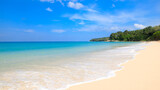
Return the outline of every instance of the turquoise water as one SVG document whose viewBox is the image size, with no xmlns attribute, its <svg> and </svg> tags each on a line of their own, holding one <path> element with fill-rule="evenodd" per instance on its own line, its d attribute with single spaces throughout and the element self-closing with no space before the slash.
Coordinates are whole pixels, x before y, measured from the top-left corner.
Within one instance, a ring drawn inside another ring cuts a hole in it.
<svg viewBox="0 0 160 90">
<path fill-rule="evenodd" d="M 110 71 L 118 69 L 117 65 L 133 57 L 136 49 L 141 47 L 141 43 L 137 42 L 1 42 L 0 45 L 0 89 L 5 86 L 9 85 L 11 89 L 20 88 L 19 84 L 22 84 L 15 81 L 23 82 L 27 87 L 29 81 L 30 88 L 31 87 L 37 87 L 37 89 L 41 89 L 44 88 L 48 90 L 55 90 L 59 88 L 63 88 L 71 84 L 93 80 L 103 77 L 107 76 Z M 42 81 L 48 85 L 43 85 L 38 82 Z M 60 80 L 62 80 L 65 82 L 60 82 Z M 27 77 L 30 76 L 32 77 Z M 34 80 L 37 79 L 36 81 Z"/>
<path fill-rule="evenodd" d="M 0 58 L 1 62 L 3 60 L 15 59 L 20 57 L 29 58 L 30 56 L 34 57 L 39 56 L 37 57 L 50 56 L 56 58 L 65 57 L 69 57 L 71 56 L 83 54 L 91 52 L 103 50 L 110 49 L 116 47 L 127 45 L 135 43 L 136 42 L 8 42 L 6 43 L 0 43 Z"/>
<path fill-rule="evenodd" d="M 12 69 L 17 67 L 15 66 L 22 66 L 28 64 L 38 64 L 43 63 L 48 61 L 52 61 L 52 62 L 63 59 L 63 58 L 67 58 L 84 55 L 88 53 L 98 51 L 110 49 L 116 47 L 128 45 L 135 43 L 136 42 L 5 42 L 3 43 L 4 42 L 0 43 L 0 71 L 7 69 Z"/>
<path fill-rule="evenodd" d="M 63 49 L 70 48 L 85 47 L 94 47 L 92 48 L 96 47 L 96 49 L 102 49 L 107 46 L 113 46 L 111 45 L 118 46 L 131 44 L 136 43 L 138 42 L 0 42 L 0 53 L 7 52 L 25 51 L 33 50 L 37 50 L 52 49 Z M 97 46 L 101 46 L 102 47 L 97 47 Z"/>
</svg>

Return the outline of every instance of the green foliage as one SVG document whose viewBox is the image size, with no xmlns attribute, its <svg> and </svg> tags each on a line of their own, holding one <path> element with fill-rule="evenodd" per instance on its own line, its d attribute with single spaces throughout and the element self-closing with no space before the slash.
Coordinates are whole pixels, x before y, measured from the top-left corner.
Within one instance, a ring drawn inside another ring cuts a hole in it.
<svg viewBox="0 0 160 90">
<path fill-rule="evenodd" d="M 109 36 L 111 37 L 96 38 L 96 39 L 89 40 L 92 41 L 118 41 L 116 40 L 121 41 L 147 41 L 156 40 L 160 40 L 160 25 L 158 26 L 153 27 L 151 26 L 147 27 L 143 29 L 131 31 L 125 30 L 124 32 L 120 31 L 116 32 L 117 33 L 113 33 Z"/>
<path fill-rule="evenodd" d="M 98 38 L 92 39 L 89 41 L 108 41 L 109 39 L 109 37 L 102 37 L 104 38 Z"/>
<path fill-rule="evenodd" d="M 125 30 L 124 32 L 118 31 L 117 33 L 113 33 L 111 34 L 109 39 L 112 40 L 127 41 L 139 41 L 154 40 L 160 40 L 160 35 L 159 37 L 160 33 L 159 35 L 160 28 L 160 24 L 159 26 L 152 27 L 150 26 L 140 30 L 130 31 Z"/>
<path fill-rule="evenodd" d="M 152 40 L 160 40 L 160 31 L 156 31 L 150 38 Z"/>
</svg>

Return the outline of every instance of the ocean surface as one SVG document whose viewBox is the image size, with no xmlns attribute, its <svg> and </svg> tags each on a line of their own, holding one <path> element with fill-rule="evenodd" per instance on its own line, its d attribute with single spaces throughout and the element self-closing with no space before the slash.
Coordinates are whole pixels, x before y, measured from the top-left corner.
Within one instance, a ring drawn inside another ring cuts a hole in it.
<svg viewBox="0 0 160 90">
<path fill-rule="evenodd" d="M 92 81 L 113 76 L 115 71 L 122 69 L 120 64 L 128 61 L 134 58 L 137 53 L 136 51 L 143 49 L 146 44 L 145 42 L 1 42 L 0 45 L 0 90 L 53 90 L 64 89 L 69 86 L 76 84 Z"/>
</svg>

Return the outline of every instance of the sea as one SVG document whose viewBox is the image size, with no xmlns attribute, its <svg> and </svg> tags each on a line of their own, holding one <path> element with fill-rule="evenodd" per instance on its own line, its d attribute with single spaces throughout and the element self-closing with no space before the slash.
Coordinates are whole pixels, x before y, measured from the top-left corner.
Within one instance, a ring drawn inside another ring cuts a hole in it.
<svg viewBox="0 0 160 90">
<path fill-rule="evenodd" d="M 93 81 L 101 79 L 108 78 L 115 76 L 115 72 L 123 68 L 121 64 L 133 59 L 136 54 L 138 54 L 137 51 L 144 49 L 147 44 L 146 42 L 86 42 L 80 41 L 82 42 L 0 42 L 0 90 L 64 90 L 68 87 L 74 85 Z"/>
</svg>

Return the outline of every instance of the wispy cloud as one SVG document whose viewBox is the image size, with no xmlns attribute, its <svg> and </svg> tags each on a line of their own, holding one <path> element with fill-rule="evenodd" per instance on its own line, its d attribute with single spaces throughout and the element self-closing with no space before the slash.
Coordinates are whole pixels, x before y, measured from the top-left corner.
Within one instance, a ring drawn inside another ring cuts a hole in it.
<svg viewBox="0 0 160 90">
<path fill-rule="evenodd" d="M 61 33 L 65 32 L 65 30 L 58 29 L 56 29 L 58 30 L 53 30 L 50 32 Z"/>
<path fill-rule="evenodd" d="M 85 10 L 89 12 L 99 12 L 95 10 L 90 8 L 86 8 Z"/>
<path fill-rule="evenodd" d="M 141 24 L 134 24 L 135 28 L 142 29 L 146 27 L 147 26 L 145 26 Z"/>
<path fill-rule="evenodd" d="M 62 0 L 56 0 L 61 3 L 61 5 L 65 6 L 64 5 L 64 4 Z"/>
<path fill-rule="evenodd" d="M 109 31 L 116 31 L 129 30 L 134 30 L 134 27 L 130 26 L 126 26 L 128 25 L 124 26 L 112 25 L 99 25 L 93 24 L 95 25 L 86 25 L 83 27 L 76 30 L 79 31 L 84 31 L 89 32 L 93 32 L 106 31 L 106 32 Z"/>
<path fill-rule="evenodd" d="M 51 12 L 54 11 L 49 7 L 45 9 L 48 11 Z"/>
<path fill-rule="evenodd" d="M 35 31 L 32 29 L 26 29 L 28 30 L 24 30 L 24 32 L 33 33 Z"/>
<path fill-rule="evenodd" d="M 51 3 L 60 2 L 64 7 L 64 4 L 62 0 L 40 0 L 40 2 L 46 2 Z M 67 0 L 63 0 L 65 1 Z"/>
<path fill-rule="evenodd" d="M 126 11 L 119 11 L 121 12 L 117 12 L 113 14 L 107 13 L 99 13 L 101 12 L 89 13 L 91 12 L 80 14 L 67 14 L 63 16 L 66 17 L 75 22 L 80 21 L 78 20 L 83 21 L 90 22 L 90 24 L 86 24 L 82 27 L 76 30 L 81 31 L 110 31 L 110 30 L 114 31 L 125 30 L 125 29 L 130 30 L 136 29 L 134 25 L 133 27 L 133 23 L 132 25 L 131 22 L 143 23 L 143 22 L 147 21 L 147 18 L 144 18 L 145 13 L 141 12 L 137 13 L 137 11 L 128 12 Z"/>
<path fill-rule="evenodd" d="M 84 21 L 82 21 L 78 24 L 83 25 L 85 24 Z"/>
<path fill-rule="evenodd" d="M 69 15 L 69 14 L 64 15 L 64 17 L 68 17 L 69 19 L 74 21 L 77 20 L 84 20 L 94 22 L 100 24 L 116 23 L 125 23 L 130 21 L 131 20 L 138 20 L 138 21 L 140 20 L 137 15 L 131 13 L 125 12 L 120 12 L 115 14 L 101 13 L 91 13 L 77 14 L 73 14 Z"/>
<path fill-rule="evenodd" d="M 54 3 L 54 0 L 40 0 L 41 2 L 45 2 Z"/>
<path fill-rule="evenodd" d="M 116 31 L 128 30 L 132 30 L 136 29 L 132 26 L 128 26 L 127 25 L 123 26 L 113 26 L 109 27 L 109 30 Z"/>
<path fill-rule="evenodd" d="M 101 11 L 97 8 L 96 4 L 88 5 L 85 3 L 81 2 L 77 0 L 54 0 L 57 1 L 62 2 L 66 2 L 62 4 L 67 4 L 66 6 L 73 9 L 82 11 L 80 13 L 64 14 L 63 17 L 65 17 L 76 23 L 81 25 L 79 29 L 79 27 L 75 30 L 82 31 L 100 31 L 113 30 L 117 31 L 118 30 L 122 30 L 126 29 L 130 30 L 138 28 L 140 28 L 140 29 L 145 27 L 145 26 L 141 24 L 149 25 L 145 22 L 149 23 L 149 21 L 154 21 L 153 19 L 151 20 L 151 18 L 145 18 L 147 17 L 146 10 L 138 9 L 137 8 L 129 11 L 130 10 L 126 10 L 114 11 L 112 13 L 108 12 Z M 126 0 L 111 0 L 114 2 L 109 5 L 112 5 L 112 8 L 115 8 L 118 4 L 115 3 L 123 2 Z M 63 32 L 63 30 L 61 31 L 60 29 L 59 33 Z M 140 24 L 133 24 L 135 23 L 142 23 Z M 57 29 L 56 31 L 52 31 L 54 32 L 58 32 Z M 156 24 L 158 21 L 157 19 L 157 21 Z M 98 10 L 100 11 L 97 11 Z"/>
<path fill-rule="evenodd" d="M 115 4 L 112 4 L 112 8 L 116 7 Z"/>
</svg>

